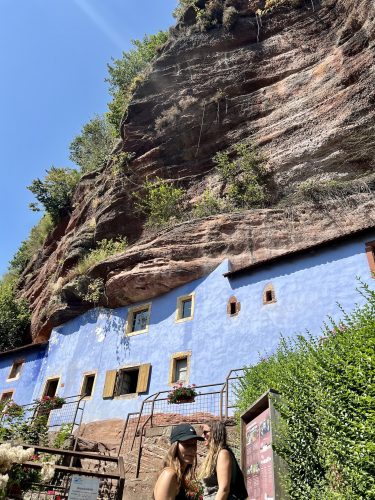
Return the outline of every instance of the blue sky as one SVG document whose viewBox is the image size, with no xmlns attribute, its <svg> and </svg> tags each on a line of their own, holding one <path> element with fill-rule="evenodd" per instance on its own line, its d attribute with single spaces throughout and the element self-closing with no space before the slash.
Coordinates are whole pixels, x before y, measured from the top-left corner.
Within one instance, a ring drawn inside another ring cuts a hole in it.
<svg viewBox="0 0 375 500">
<path fill-rule="evenodd" d="M 0 152 L 1 181 L 0 186 L 0 276 L 6 271 L 8 263 L 17 250 L 22 240 L 26 239 L 32 226 L 39 220 L 40 214 L 32 212 L 28 207 L 34 196 L 25 188 L 37 177 L 44 177 L 46 169 L 52 166 L 73 166 L 68 158 L 70 141 L 80 132 L 83 125 L 95 115 L 103 113 L 109 100 L 108 87 L 104 80 L 107 74 L 107 64 L 112 57 L 119 58 L 123 50 L 131 48 L 130 41 L 169 27 L 174 23 L 172 12 L 178 0 L 0 0 Z"/>
</svg>

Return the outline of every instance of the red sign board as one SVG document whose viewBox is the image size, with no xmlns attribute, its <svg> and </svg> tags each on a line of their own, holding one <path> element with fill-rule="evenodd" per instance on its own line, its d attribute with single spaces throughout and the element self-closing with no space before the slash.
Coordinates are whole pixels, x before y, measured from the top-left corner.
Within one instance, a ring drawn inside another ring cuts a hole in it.
<svg viewBox="0 0 375 500">
<path fill-rule="evenodd" d="M 248 496 L 248 500 L 273 500 L 275 497 L 273 463 L 272 436 L 271 429 L 270 408 L 267 408 L 261 413 L 246 424 L 246 440 L 245 449 L 246 471 L 246 477 Z"/>
</svg>

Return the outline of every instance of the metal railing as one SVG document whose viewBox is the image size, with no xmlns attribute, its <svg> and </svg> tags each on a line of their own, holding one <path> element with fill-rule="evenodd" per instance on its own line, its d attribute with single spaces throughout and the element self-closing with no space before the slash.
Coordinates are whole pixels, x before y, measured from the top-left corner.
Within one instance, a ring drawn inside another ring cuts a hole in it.
<svg viewBox="0 0 375 500">
<path fill-rule="evenodd" d="M 41 469 L 43 465 L 41 458 L 44 455 L 58 457 L 58 461 L 54 466 L 54 473 L 53 478 L 49 480 L 49 484 L 39 483 L 33 483 L 31 490 L 26 493 L 28 500 L 46 499 L 51 500 L 62 500 L 68 498 L 73 475 L 94 477 L 98 479 L 98 499 L 115 500 L 122 500 L 125 481 L 125 474 L 123 458 L 97 454 L 98 453 L 81 452 L 34 446 L 35 451 L 39 457 L 39 461 L 25 462 L 21 467 L 32 469 Z M 26 498 L 25 493 L 16 494 L 12 493 L 11 497 L 17 499 Z M 26 449 L 30 445 L 21 445 Z"/>
<path fill-rule="evenodd" d="M 133 422 L 134 431 L 132 432 L 131 443 L 127 442 L 127 447 L 129 451 L 133 450 L 137 437 L 139 438 L 138 445 L 136 465 L 136 477 L 139 476 L 143 439 L 146 427 L 165 427 L 183 422 L 188 422 L 194 424 L 198 424 L 214 418 L 221 419 L 227 419 L 233 417 L 236 404 L 238 389 L 240 384 L 240 380 L 243 376 L 244 368 L 239 368 L 231 370 L 223 383 L 209 384 L 194 387 L 197 393 L 193 401 L 170 404 L 168 398 L 168 394 L 171 390 L 161 391 L 151 395 L 144 399 L 139 413 L 135 414 L 131 414 L 137 421 L 135 427 Z M 124 448 L 125 437 L 130 434 L 129 429 L 131 420 L 128 416 L 124 429 L 121 444 L 119 451 Z"/>
<path fill-rule="evenodd" d="M 0 415 L 0 427 L 11 429 L 16 418 L 18 424 L 29 425 L 31 428 L 41 423 L 41 417 L 44 417 L 43 422 L 49 432 L 56 432 L 63 426 L 70 426 L 69 433 L 72 437 L 75 430 L 81 425 L 86 402 L 83 395 L 76 395 L 65 397 L 62 405 L 53 409 L 45 408 L 37 402 L 25 405 L 14 405 L 21 410 L 18 415 L 7 411 L 6 405 Z M 74 448 L 77 446 L 75 441 Z"/>
</svg>

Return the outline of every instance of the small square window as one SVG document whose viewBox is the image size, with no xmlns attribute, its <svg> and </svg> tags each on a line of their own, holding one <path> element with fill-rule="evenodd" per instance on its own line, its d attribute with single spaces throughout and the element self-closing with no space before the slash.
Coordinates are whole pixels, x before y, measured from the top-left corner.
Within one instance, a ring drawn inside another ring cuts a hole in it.
<svg viewBox="0 0 375 500">
<path fill-rule="evenodd" d="M 228 301 L 227 306 L 227 314 L 230 316 L 237 316 L 240 311 L 241 307 L 241 305 L 240 303 L 235 296 L 231 296 Z"/>
<path fill-rule="evenodd" d="M 134 332 L 146 329 L 148 321 L 148 316 L 149 314 L 148 309 L 138 311 L 134 312 L 132 324 L 131 331 Z"/>
<path fill-rule="evenodd" d="M 135 335 L 140 333 L 144 333 L 148 331 L 150 315 L 150 311 L 151 305 L 149 304 L 135 307 L 129 309 L 128 314 L 126 328 L 126 334 L 131 335 Z"/>
<path fill-rule="evenodd" d="M 18 360 L 13 363 L 13 364 L 10 372 L 7 380 L 18 379 L 21 373 L 24 362 L 24 360 Z"/>
<path fill-rule="evenodd" d="M 13 399 L 13 395 L 14 391 L 7 391 L 9 392 L 4 392 L 1 394 L 0 401 L 1 404 L 7 403 L 9 401 Z"/>
<path fill-rule="evenodd" d="M 274 288 L 272 284 L 268 284 L 264 289 L 263 294 L 263 303 L 264 305 L 271 304 L 276 302 L 276 296 Z"/>
<path fill-rule="evenodd" d="M 92 374 L 88 374 L 84 375 L 83 383 L 82 386 L 81 395 L 87 397 L 91 397 L 93 393 L 96 375 L 95 373 L 90 373 Z"/>
<path fill-rule="evenodd" d="M 189 294 L 189 295 L 178 297 L 177 301 L 176 320 L 177 322 L 190 320 L 193 318 L 194 312 L 194 294 Z"/>
</svg>

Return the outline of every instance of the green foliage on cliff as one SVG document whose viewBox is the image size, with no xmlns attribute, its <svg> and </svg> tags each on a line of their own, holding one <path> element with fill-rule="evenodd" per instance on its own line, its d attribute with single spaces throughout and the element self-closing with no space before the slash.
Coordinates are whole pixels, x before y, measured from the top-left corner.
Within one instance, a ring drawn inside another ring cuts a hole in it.
<svg viewBox="0 0 375 500">
<path fill-rule="evenodd" d="M 199 200 L 195 205 L 192 212 L 193 217 L 202 218 L 206 217 L 227 211 L 224 200 L 223 200 L 216 196 L 213 192 L 208 189 L 206 189 Z"/>
<path fill-rule="evenodd" d="M 103 239 L 97 243 L 96 248 L 92 249 L 79 261 L 75 267 L 70 270 L 66 278 L 68 282 L 76 276 L 85 274 L 91 267 L 100 262 L 113 255 L 121 253 L 125 251 L 128 245 L 126 238 L 119 238 L 115 239 Z"/>
<path fill-rule="evenodd" d="M 17 277 L 13 275 L 9 274 L 4 276 L 0 282 L 0 352 L 21 346 L 25 341 L 27 336 L 30 314 L 27 302 L 17 298 L 15 289 L 16 285 Z"/>
<path fill-rule="evenodd" d="M 54 224 L 57 223 L 60 218 L 69 214 L 72 208 L 72 196 L 80 177 L 79 172 L 73 169 L 52 167 L 47 172 L 47 174 L 43 180 L 35 179 L 28 188 L 35 196 L 39 202 L 50 216 Z M 35 211 L 41 211 L 39 204 L 31 203 L 30 208 Z"/>
<path fill-rule="evenodd" d="M 42 246 L 47 236 L 53 227 L 52 219 L 47 212 L 40 220 L 37 225 L 32 228 L 28 239 L 22 242 L 20 247 L 13 258 L 10 262 L 10 270 L 18 274 L 23 272 L 31 258 Z"/>
<path fill-rule="evenodd" d="M 277 452 L 286 461 L 288 468 L 287 484 L 291 499 L 307 498 L 314 500 L 354 500 L 375 498 L 375 424 L 375 293 L 364 284 L 361 293 L 368 299 L 365 306 L 344 317 L 343 322 L 324 327 L 324 336 L 322 340 L 300 338 L 294 342 L 282 340 L 275 354 L 256 365 L 247 369 L 240 396 L 240 409 L 244 410 L 269 388 L 279 391 L 281 396 L 275 404 L 281 415 L 281 423 L 277 426 L 278 441 L 276 447 Z"/>
<path fill-rule="evenodd" d="M 257 149 L 248 145 L 243 143 L 235 144 L 234 150 L 236 154 L 235 159 L 231 160 L 228 152 L 218 152 L 213 159 L 221 179 L 226 183 L 227 189 L 227 197 L 230 204 L 235 208 L 250 208 L 263 206 L 266 200 L 266 192 L 262 180 L 265 175 L 264 164 L 264 159 Z"/>
<path fill-rule="evenodd" d="M 96 115 L 93 119 L 83 126 L 81 133 L 70 143 L 70 159 L 80 167 L 82 173 L 84 173 L 102 168 L 106 163 L 109 154 L 113 146 L 113 135 L 111 132 L 111 127 L 105 116 Z"/>
<path fill-rule="evenodd" d="M 121 58 L 113 60 L 111 64 L 108 64 L 108 71 L 109 75 L 106 80 L 109 84 L 109 89 L 110 93 L 113 97 L 113 101 L 108 104 L 109 110 L 107 115 L 109 123 L 112 125 L 117 135 L 119 130 L 121 121 L 136 87 L 143 79 L 141 74 L 156 55 L 158 50 L 168 39 L 168 32 L 160 31 L 154 35 L 145 35 L 143 40 L 133 40 L 132 43 L 135 48 L 123 53 Z"/>
<path fill-rule="evenodd" d="M 146 181 L 143 185 L 142 192 L 135 195 L 137 201 L 136 208 L 147 217 L 147 226 L 162 226 L 168 224 L 172 219 L 177 220 L 181 217 L 183 209 L 182 204 L 185 191 L 181 188 L 175 187 L 172 182 L 157 177 L 152 181 Z"/>
</svg>

